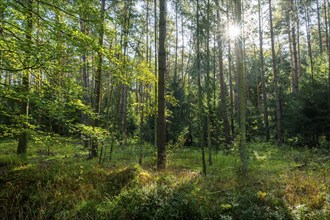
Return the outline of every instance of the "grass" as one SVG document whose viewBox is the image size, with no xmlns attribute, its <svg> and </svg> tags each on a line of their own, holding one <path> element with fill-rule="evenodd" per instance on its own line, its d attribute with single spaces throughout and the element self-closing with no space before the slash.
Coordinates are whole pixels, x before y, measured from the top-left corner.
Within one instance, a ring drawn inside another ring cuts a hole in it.
<svg viewBox="0 0 330 220">
<path fill-rule="evenodd" d="M 156 151 L 151 147 L 131 144 L 127 146 L 115 146 L 111 160 L 108 153 L 101 165 L 98 158 L 88 160 L 88 151 L 76 140 L 61 140 L 50 145 L 30 143 L 26 159 L 15 155 L 16 144 L 14 140 L 1 140 L 0 145 L 0 215 L 5 219 L 330 219 L 329 165 L 329 152 L 325 150 L 297 149 L 286 146 L 280 148 L 268 143 L 249 143 L 249 177 L 242 177 L 239 170 L 240 162 L 238 156 L 234 152 L 226 155 L 221 152 L 213 152 L 213 165 L 208 167 L 208 173 L 206 177 L 201 176 L 201 151 L 197 148 L 177 148 L 168 152 L 168 170 L 157 173 L 155 166 Z M 141 152 L 143 156 L 142 165 L 138 164 Z"/>
</svg>

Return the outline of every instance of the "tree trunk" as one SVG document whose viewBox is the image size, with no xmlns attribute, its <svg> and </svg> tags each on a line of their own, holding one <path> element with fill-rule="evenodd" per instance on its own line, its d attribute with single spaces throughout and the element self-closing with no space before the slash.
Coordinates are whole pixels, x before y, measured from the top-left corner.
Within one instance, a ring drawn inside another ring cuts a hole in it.
<svg viewBox="0 0 330 220">
<path fill-rule="evenodd" d="M 158 71 L 157 46 L 157 8 L 157 0 L 154 0 L 154 15 L 155 19 L 154 28 L 154 53 L 155 61 L 154 59 L 155 70 L 154 68 L 155 74 L 154 72 L 156 79 L 158 79 L 157 75 Z M 155 112 L 154 119 L 154 147 L 157 148 L 157 142 L 158 144 L 157 137 L 157 126 L 158 121 L 157 117 L 158 117 L 156 113 Z M 154 85 L 155 98 L 154 102 L 156 106 L 157 100 L 158 94 L 158 88 L 157 83 L 156 81 Z"/>
<path fill-rule="evenodd" d="M 293 88 L 292 92 L 295 93 L 299 92 L 298 91 L 298 62 L 297 49 L 296 32 L 295 23 L 297 16 L 296 18 L 297 11 L 296 13 L 295 7 L 294 0 L 291 0 L 291 31 L 292 45 L 293 51 L 294 71 L 293 80 L 292 85 L 293 83 Z M 271 27 L 271 31 L 273 34 L 273 27 Z M 270 21 L 272 24 L 272 18 L 271 16 Z M 272 40 L 274 40 L 272 35 Z M 270 5 L 270 9 L 271 11 L 271 7 Z M 275 49 L 274 52 L 275 54 Z M 275 55 L 274 56 L 275 58 Z"/>
<path fill-rule="evenodd" d="M 231 41 L 229 38 L 228 43 L 228 68 L 229 80 L 230 98 L 230 108 L 231 130 L 231 136 L 234 137 L 235 128 L 234 121 L 234 98 L 233 89 L 232 70 L 232 62 L 231 45 Z M 229 32 L 229 20 L 230 22 L 229 13 L 229 4 L 228 2 L 231 0 L 228 0 L 227 4 L 227 32 Z"/>
<path fill-rule="evenodd" d="M 221 23 L 220 11 L 218 8 L 217 13 L 217 17 L 218 23 L 217 21 L 218 35 L 218 40 L 217 38 L 218 47 L 219 55 L 218 53 L 219 59 L 219 72 L 220 80 L 221 100 L 221 112 L 223 123 L 223 131 L 225 138 L 225 142 L 227 146 L 228 147 L 231 143 L 230 128 L 229 124 L 227 111 L 226 96 L 226 88 L 224 78 L 223 56 L 222 39 L 221 32 L 223 29 Z M 217 1 L 217 5 L 220 6 L 219 1 Z"/>
<path fill-rule="evenodd" d="M 24 94 L 24 96 L 21 101 L 21 107 L 20 114 L 24 119 L 25 123 L 28 123 L 29 107 L 29 102 L 28 95 L 30 88 L 30 70 L 28 67 L 31 65 L 30 62 L 31 55 L 29 49 L 26 53 L 25 61 L 24 63 L 26 70 L 23 71 L 22 78 L 22 91 Z M 27 21 L 26 29 L 26 33 L 25 38 L 26 44 L 30 46 L 32 43 L 32 36 L 33 20 L 32 8 L 33 0 L 26 0 L 27 16 L 26 23 Z M 27 128 L 25 125 L 19 136 L 17 150 L 17 154 L 20 155 L 25 156 L 27 152 L 28 136 L 27 132 Z"/>
<path fill-rule="evenodd" d="M 306 3 L 305 8 L 306 27 L 307 41 L 308 49 L 308 53 L 310 64 L 311 76 L 312 82 L 312 86 L 314 89 L 314 72 L 313 63 L 312 48 L 311 41 L 310 24 L 310 18 L 308 6 L 309 7 L 311 6 L 306 4 L 308 3 Z"/>
<path fill-rule="evenodd" d="M 94 110 L 97 115 L 97 117 L 94 122 L 94 126 L 97 127 L 100 125 L 101 108 L 102 94 L 102 88 L 103 70 L 102 66 L 103 62 L 103 56 L 102 52 L 104 33 L 104 27 L 105 7 L 105 0 L 101 0 L 101 15 L 100 13 L 101 22 L 99 32 L 99 49 L 97 52 L 98 57 L 96 69 L 95 80 L 95 106 Z M 91 149 L 91 157 L 96 157 L 97 155 L 98 145 L 98 141 L 93 139 Z"/>
<path fill-rule="evenodd" d="M 317 6 L 317 16 L 318 32 L 319 46 L 320 54 L 324 53 L 323 52 L 322 34 L 321 33 L 321 24 L 320 13 L 320 9 L 319 0 L 316 0 Z"/>
<path fill-rule="evenodd" d="M 86 53 L 87 48 L 84 48 L 84 49 L 83 53 L 81 57 L 82 65 L 81 71 L 82 73 L 83 83 L 82 88 L 83 86 L 83 95 L 82 99 L 84 104 L 87 105 L 92 104 L 90 103 L 89 94 L 89 85 L 88 80 L 87 55 L 87 51 Z M 84 125 L 88 125 L 88 115 L 84 113 L 82 113 L 81 118 L 81 120 Z M 83 19 L 80 18 L 80 29 L 82 33 L 86 34 L 85 24 L 83 20 Z M 88 145 L 88 140 L 86 140 L 90 137 L 84 137 L 83 142 L 83 144 L 87 149 Z M 83 15 L 79 15 L 82 17 L 83 17 Z"/>
<path fill-rule="evenodd" d="M 146 0 L 146 11 L 147 9 L 146 14 L 146 61 L 149 66 L 149 0 Z"/>
<path fill-rule="evenodd" d="M 179 33 L 178 24 L 178 1 L 175 1 L 175 56 L 174 73 L 174 82 L 177 82 L 178 63 L 178 31 Z"/>
<path fill-rule="evenodd" d="M 259 22 L 259 39 L 260 45 L 259 43 L 260 48 L 259 53 L 260 51 L 260 58 L 261 78 L 262 89 L 263 101 L 263 106 L 264 118 L 263 116 L 264 121 L 265 133 L 265 137 L 266 141 L 269 141 L 270 137 L 269 123 L 268 116 L 268 100 L 266 86 L 264 61 L 263 46 L 263 33 L 261 19 L 262 19 L 261 14 L 261 2 L 262 1 L 258 0 Z"/>
<path fill-rule="evenodd" d="M 294 77 L 295 72 L 293 63 L 294 63 L 293 53 L 292 40 L 291 33 L 292 35 L 291 30 L 291 22 L 289 22 L 288 31 L 289 48 L 290 59 L 290 63 L 291 79 L 291 92 L 292 94 L 295 89 L 294 88 L 295 82 L 294 84 L 295 79 L 295 75 Z"/>
<path fill-rule="evenodd" d="M 211 82 L 210 73 L 210 47 L 209 43 L 210 39 L 210 23 L 209 19 L 210 15 L 210 0 L 208 0 L 207 3 L 207 20 L 206 39 L 206 51 L 207 71 L 206 69 L 207 77 L 206 83 L 207 97 L 207 109 L 208 107 L 207 116 L 207 121 L 206 125 L 207 139 L 208 155 L 208 159 L 209 165 L 212 165 L 212 155 L 211 136 L 211 121 L 210 117 L 211 111 L 211 93 L 210 80 Z"/>
<path fill-rule="evenodd" d="M 329 13 L 330 9 L 330 2 L 327 3 L 325 0 L 324 4 L 325 10 L 325 17 L 326 35 L 326 42 L 328 54 L 328 109 L 330 109 L 330 17 Z"/>
<path fill-rule="evenodd" d="M 242 37 L 242 27 L 240 27 L 240 33 L 235 42 L 237 65 L 237 70 L 239 82 L 239 90 L 241 91 L 239 95 L 239 99 L 240 127 L 240 156 L 242 164 L 242 172 L 243 176 L 247 176 L 247 167 L 248 163 L 247 158 L 246 133 L 246 94 L 244 91 L 246 90 L 246 86 L 244 70 L 244 62 L 243 64 L 244 59 L 243 46 L 243 42 L 241 38 L 240 37 Z M 241 24 L 242 20 L 242 9 L 241 0 L 237 0 L 235 1 L 236 17 L 236 24 Z"/>
<path fill-rule="evenodd" d="M 198 83 L 197 81 L 198 89 L 198 97 L 199 117 L 199 126 L 200 130 L 199 132 L 200 138 L 199 143 L 201 148 L 202 154 L 202 173 L 205 177 L 206 175 L 206 162 L 205 158 L 204 141 L 204 132 L 203 127 L 204 129 L 203 123 L 204 119 L 204 115 L 203 98 L 201 82 L 201 70 L 200 45 L 200 37 L 199 16 L 199 12 L 200 8 L 199 4 L 199 0 L 197 0 L 196 22 L 197 29 L 196 44 L 197 65 L 197 77 Z"/>
<path fill-rule="evenodd" d="M 299 14 L 298 9 L 297 0 L 295 0 L 295 4 L 296 18 L 297 34 L 297 69 L 298 67 L 297 72 L 297 86 L 299 90 L 299 78 L 302 74 L 301 67 L 301 58 L 300 41 L 300 25 Z"/>
<path fill-rule="evenodd" d="M 158 112 L 157 135 L 157 144 L 158 148 L 157 155 L 158 153 L 157 166 L 157 170 L 162 170 L 166 168 L 166 150 L 165 145 L 166 140 L 165 136 L 166 132 L 165 113 L 165 106 L 166 108 L 165 99 L 165 85 L 166 63 L 166 52 L 165 48 L 166 34 L 166 0 L 160 0 L 159 4 L 160 10 L 159 8 L 160 13 L 159 24 L 159 36 L 158 67 L 159 65 L 158 72 Z"/>
<path fill-rule="evenodd" d="M 282 132 L 282 128 L 281 124 L 282 122 L 281 117 L 282 117 L 280 101 L 280 94 L 278 84 L 277 68 L 276 61 L 275 49 L 274 40 L 273 24 L 272 17 L 272 4 L 271 0 L 269 0 L 269 15 L 270 25 L 271 41 L 272 61 L 273 70 L 274 80 L 275 99 L 276 109 L 276 124 L 277 144 L 280 145 L 281 145 L 283 141 Z"/>
<path fill-rule="evenodd" d="M 256 45 L 254 43 L 253 47 L 254 53 L 254 58 L 255 62 L 253 63 L 253 67 L 255 72 L 256 88 L 257 107 L 257 113 L 259 117 L 261 115 L 260 98 L 259 81 L 259 70 L 257 64 L 257 60 L 258 58 L 256 49 Z"/>
</svg>

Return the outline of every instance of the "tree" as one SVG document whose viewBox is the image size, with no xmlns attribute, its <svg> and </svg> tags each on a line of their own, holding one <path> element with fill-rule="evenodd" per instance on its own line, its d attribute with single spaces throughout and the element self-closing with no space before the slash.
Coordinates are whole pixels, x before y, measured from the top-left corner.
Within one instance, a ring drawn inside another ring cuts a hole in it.
<svg viewBox="0 0 330 220">
<path fill-rule="evenodd" d="M 207 100 L 207 109 L 206 123 L 207 137 L 208 155 L 208 159 L 209 165 L 212 165 L 212 155 L 211 136 L 211 87 L 210 83 L 211 79 L 210 74 L 210 43 L 209 45 L 210 37 L 210 15 L 211 11 L 210 5 L 210 1 L 208 0 L 207 3 L 207 16 L 206 43 L 206 60 L 207 64 L 206 69 L 207 77 L 206 75 L 206 80 Z"/>
<path fill-rule="evenodd" d="M 203 98 L 201 80 L 201 67 L 200 46 L 200 24 L 199 19 L 200 13 L 199 15 L 200 9 L 199 0 L 197 0 L 196 17 L 196 30 L 197 34 L 196 38 L 196 42 L 197 70 L 196 68 L 197 73 L 197 77 L 198 95 L 198 103 L 199 115 L 198 113 L 199 121 L 199 134 L 200 136 L 199 143 L 202 153 L 202 172 L 205 177 L 206 175 L 206 162 L 205 158 L 204 141 L 204 128 L 203 124 L 204 120 L 204 115 Z"/>
<path fill-rule="evenodd" d="M 291 34 L 293 53 L 292 51 L 293 60 L 293 64 L 290 64 L 293 66 L 292 85 L 292 92 L 297 94 L 298 90 L 298 73 L 299 69 L 298 68 L 298 56 L 297 47 L 296 28 L 296 20 L 298 23 L 298 18 L 295 5 L 295 0 L 290 0 L 291 18 L 290 26 L 291 28 Z M 273 20 L 272 16 L 271 7 L 271 3 L 268 4 L 270 4 L 269 8 L 270 12 L 271 34 L 271 39 L 274 41 L 274 37 L 273 24 L 272 20 Z M 276 64 L 276 60 L 275 62 L 275 68 L 273 64 L 273 69 L 275 69 L 274 73 L 274 77 L 275 79 Z M 275 59 L 275 50 L 273 51 L 272 49 L 272 55 L 274 51 L 273 59 Z M 276 124 L 280 124 L 278 120 Z M 279 135 L 279 131 L 277 131 L 277 135 Z M 273 45 L 274 42 L 271 44 Z"/>
<path fill-rule="evenodd" d="M 218 24 L 217 22 L 218 35 L 217 39 L 218 47 L 219 55 L 218 53 L 219 59 L 219 71 L 220 81 L 221 99 L 220 97 L 221 105 L 221 112 L 223 123 L 223 133 L 225 137 L 225 143 L 229 146 L 231 142 L 230 129 L 228 118 L 227 110 L 226 97 L 226 87 L 224 77 L 223 56 L 222 37 L 221 33 L 223 29 L 222 27 L 220 13 L 220 5 L 218 0 L 217 2 L 218 9 L 217 12 L 217 16 Z"/>
<path fill-rule="evenodd" d="M 99 124 L 100 119 L 99 118 L 101 115 L 101 107 L 102 95 L 102 91 L 103 85 L 102 87 L 103 72 L 102 68 L 103 62 L 103 56 L 102 52 L 104 33 L 104 27 L 105 7 L 105 0 L 101 0 L 101 5 L 99 35 L 99 42 L 98 40 L 99 48 L 97 52 L 98 54 L 97 66 L 95 78 L 95 94 L 94 92 L 95 98 L 95 105 L 94 109 L 96 114 L 97 114 L 98 119 L 97 117 L 94 122 L 94 126 L 98 127 L 100 123 Z M 97 156 L 97 152 L 98 144 L 96 140 L 93 140 L 91 152 L 91 157 L 95 157 Z"/>
<path fill-rule="evenodd" d="M 165 114 L 165 85 L 166 63 L 166 51 L 165 47 L 166 37 L 166 0 L 159 0 L 159 40 L 158 63 L 158 111 L 157 134 L 157 153 L 158 157 L 157 162 L 157 169 L 162 170 L 166 168 L 166 150 L 165 146 L 166 142 L 165 133 L 166 129 Z"/>
<path fill-rule="evenodd" d="M 245 84 L 246 86 L 244 70 L 243 43 L 241 38 L 237 37 L 235 40 L 236 59 L 236 63 L 239 83 L 239 90 L 241 91 L 239 95 L 239 108 L 240 130 L 240 135 L 239 139 L 240 143 L 240 156 L 242 164 L 242 173 L 245 177 L 247 174 L 247 167 L 248 163 L 247 158 L 246 133 L 246 92 L 245 94 L 246 89 Z M 236 24 L 241 24 L 242 20 L 242 5 L 241 0 L 236 0 L 235 3 L 236 16 L 235 19 Z M 238 36 L 243 36 L 242 35 L 242 27 L 240 27 Z"/>
<path fill-rule="evenodd" d="M 30 61 L 31 57 L 30 51 L 31 51 L 32 40 L 33 16 L 33 9 L 32 4 L 33 6 L 33 0 L 27 0 L 25 1 L 26 7 L 26 14 L 27 18 L 26 20 L 25 41 L 27 46 L 25 57 L 24 67 L 25 69 L 22 74 L 22 91 L 24 95 L 22 100 L 21 101 L 21 110 L 20 114 L 23 119 L 24 127 L 21 132 L 19 136 L 17 151 L 17 154 L 22 155 L 26 155 L 27 151 L 28 137 L 27 128 L 29 113 L 29 100 L 28 96 L 30 84 L 30 70 L 29 66 L 31 65 Z"/>
<path fill-rule="evenodd" d="M 281 124 L 282 120 L 281 118 L 282 116 L 280 102 L 280 97 L 278 83 L 277 67 L 276 62 L 275 46 L 274 39 L 273 23 L 272 10 L 272 2 L 273 1 L 269 0 L 269 13 L 270 31 L 271 45 L 272 59 L 272 63 L 274 79 L 275 100 L 276 110 L 276 137 L 278 145 L 281 145 L 283 141 L 282 132 L 282 128 Z"/>
<path fill-rule="evenodd" d="M 262 21 L 261 13 L 261 0 L 258 0 L 258 10 L 259 30 L 259 48 L 260 46 L 259 54 L 261 73 L 261 77 L 262 91 L 263 97 L 264 121 L 265 133 L 265 137 L 266 141 L 269 141 L 270 137 L 269 125 L 268 114 L 268 100 L 266 88 L 265 75 L 264 59 L 263 48 L 263 35 L 262 24 L 261 19 Z"/>
</svg>

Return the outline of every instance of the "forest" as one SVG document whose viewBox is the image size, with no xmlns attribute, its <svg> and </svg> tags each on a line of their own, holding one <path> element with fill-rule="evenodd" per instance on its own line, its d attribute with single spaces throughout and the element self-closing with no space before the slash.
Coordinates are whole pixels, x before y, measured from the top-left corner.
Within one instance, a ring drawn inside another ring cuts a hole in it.
<svg viewBox="0 0 330 220">
<path fill-rule="evenodd" d="M 0 0 L 0 219 L 282 219 L 330 220 L 330 0 L 84 0 Z"/>
</svg>

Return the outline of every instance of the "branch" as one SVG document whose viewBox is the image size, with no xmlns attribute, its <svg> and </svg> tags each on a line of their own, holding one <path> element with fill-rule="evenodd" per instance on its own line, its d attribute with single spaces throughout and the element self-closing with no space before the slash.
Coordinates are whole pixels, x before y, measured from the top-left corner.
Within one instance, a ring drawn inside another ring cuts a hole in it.
<svg viewBox="0 0 330 220">
<path fill-rule="evenodd" d="M 87 22 L 95 22 L 100 20 L 96 19 L 98 20 L 91 20 L 82 18 L 75 15 L 57 6 L 50 3 L 38 0 L 36 1 L 45 5 L 47 5 L 61 11 L 62 12 L 75 18 L 78 20 L 81 20 Z"/>
</svg>

